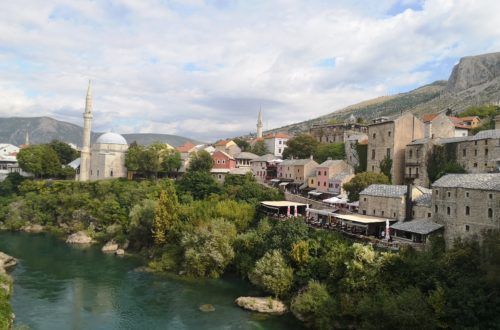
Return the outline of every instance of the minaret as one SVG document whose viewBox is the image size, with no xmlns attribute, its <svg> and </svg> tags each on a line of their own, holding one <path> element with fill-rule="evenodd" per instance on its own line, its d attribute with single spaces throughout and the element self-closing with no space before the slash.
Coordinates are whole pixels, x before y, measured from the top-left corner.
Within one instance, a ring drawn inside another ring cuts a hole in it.
<svg viewBox="0 0 500 330">
<path fill-rule="evenodd" d="M 259 112 L 257 124 L 257 138 L 262 138 L 263 127 L 262 118 L 262 110 L 259 111 Z"/>
<path fill-rule="evenodd" d="M 83 140 L 81 153 L 80 164 L 80 168 L 79 181 L 88 181 L 90 177 L 90 147 L 91 131 L 92 117 L 93 119 L 92 110 L 92 100 L 91 81 L 89 81 L 88 90 L 87 90 L 85 110 L 83 115 L 84 121 L 83 136 Z"/>
<path fill-rule="evenodd" d="M 28 146 L 29 146 L 30 142 L 29 141 L 29 133 L 27 130 L 25 138 L 25 145 Z"/>
</svg>

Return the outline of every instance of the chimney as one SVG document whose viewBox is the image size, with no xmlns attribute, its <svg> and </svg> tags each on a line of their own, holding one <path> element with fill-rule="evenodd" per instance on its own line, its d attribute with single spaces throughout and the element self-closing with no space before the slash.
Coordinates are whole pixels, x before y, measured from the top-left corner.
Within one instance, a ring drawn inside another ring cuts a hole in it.
<svg viewBox="0 0 500 330">
<path fill-rule="evenodd" d="M 425 123 L 425 138 L 432 138 L 432 124 L 430 121 Z"/>
</svg>

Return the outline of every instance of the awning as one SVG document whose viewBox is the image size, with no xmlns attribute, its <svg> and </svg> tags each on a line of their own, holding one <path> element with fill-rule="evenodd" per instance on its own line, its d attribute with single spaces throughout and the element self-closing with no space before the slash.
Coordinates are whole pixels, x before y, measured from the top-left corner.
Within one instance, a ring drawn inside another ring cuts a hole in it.
<svg viewBox="0 0 500 330">
<path fill-rule="evenodd" d="M 322 215 L 327 215 L 325 216 L 331 215 L 335 215 L 335 213 L 333 213 L 337 211 L 338 210 L 322 210 L 309 208 L 308 210 L 310 213 Z"/>
<path fill-rule="evenodd" d="M 298 188 L 301 190 L 302 190 L 308 187 L 308 185 L 309 184 L 305 183 L 303 184 Z"/>
<path fill-rule="evenodd" d="M 275 183 L 280 182 L 280 179 L 271 179 L 270 181 Z"/>
<path fill-rule="evenodd" d="M 364 215 L 354 214 L 336 214 L 335 217 L 341 220 L 352 222 L 355 222 L 364 224 L 385 223 L 387 219 L 388 218 L 382 218 Z M 389 219 L 389 221 L 393 222 L 398 221 L 395 219 Z"/>
<path fill-rule="evenodd" d="M 269 207 L 288 207 L 288 206 L 292 207 L 296 206 L 298 207 L 302 206 L 307 207 L 307 204 L 293 202 L 285 201 L 265 201 L 261 202 L 261 205 Z"/>
<path fill-rule="evenodd" d="M 320 192 L 318 192 L 314 190 L 315 191 L 311 191 L 307 193 L 314 196 L 319 196 L 323 194 Z"/>
<path fill-rule="evenodd" d="M 288 182 L 283 182 L 278 185 L 280 186 L 285 186 L 289 184 Z"/>
</svg>

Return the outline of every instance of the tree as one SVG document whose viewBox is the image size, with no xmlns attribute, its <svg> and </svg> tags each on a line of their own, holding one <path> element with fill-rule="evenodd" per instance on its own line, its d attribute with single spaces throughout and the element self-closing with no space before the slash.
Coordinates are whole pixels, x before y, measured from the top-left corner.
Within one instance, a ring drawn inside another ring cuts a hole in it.
<svg viewBox="0 0 500 330">
<path fill-rule="evenodd" d="M 125 168 L 126 166 L 128 172 L 136 172 L 140 170 L 141 168 L 141 161 L 142 155 L 144 148 L 143 146 L 139 145 L 135 142 L 133 142 L 130 146 L 127 152 L 125 159 Z"/>
<path fill-rule="evenodd" d="M 283 158 L 286 159 L 292 157 L 302 159 L 308 158 L 312 155 L 314 155 L 318 147 L 319 143 L 312 135 L 303 133 L 287 141 L 287 145 L 283 152 Z"/>
<path fill-rule="evenodd" d="M 211 156 L 207 151 L 203 150 L 191 154 L 188 172 L 210 172 L 213 166 L 213 160 Z"/>
<path fill-rule="evenodd" d="M 168 233 L 179 225 L 179 218 L 178 213 L 179 209 L 179 205 L 174 186 L 169 180 L 169 184 L 165 188 L 165 190 L 160 193 L 160 197 L 156 208 L 152 231 L 155 244 L 160 245 L 164 244 Z"/>
<path fill-rule="evenodd" d="M 176 151 L 173 151 L 168 153 L 168 154 L 164 156 L 161 164 L 162 170 L 168 173 L 177 172 L 178 172 L 182 165 L 182 161 L 180 153 Z"/>
<path fill-rule="evenodd" d="M 260 287 L 266 291 L 273 293 L 277 297 L 286 294 L 291 288 L 293 281 L 293 269 L 287 265 L 283 256 L 279 250 L 272 250 L 265 253 L 263 257 L 256 262 L 255 266 L 248 275 L 249 278 L 252 283 Z"/>
<path fill-rule="evenodd" d="M 291 304 L 291 308 L 292 312 L 307 324 L 319 329 L 323 328 L 327 329 L 331 329 L 330 318 L 331 312 L 329 308 L 333 300 L 328 291 L 325 285 L 314 280 L 310 280 L 306 287 L 300 291 L 298 295 L 293 298 Z"/>
<path fill-rule="evenodd" d="M 205 223 L 195 228 L 193 232 L 186 232 L 183 237 L 181 243 L 185 250 L 184 259 L 186 272 L 191 275 L 201 277 L 208 276 L 214 278 L 218 278 L 224 271 L 224 270 L 234 257 L 234 251 L 232 245 L 236 237 L 236 230 L 234 224 L 222 219 L 212 219 Z"/>
<path fill-rule="evenodd" d="M 379 164 L 381 172 L 388 177 L 391 182 L 392 180 L 392 176 L 391 172 L 392 168 L 393 160 L 386 155 L 383 160 Z"/>
<path fill-rule="evenodd" d="M 149 199 L 145 199 L 137 204 L 133 206 L 129 214 L 130 223 L 129 234 L 130 239 L 132 244 L 139 246 L 143 246 L 147 247 L 151 246 L 154 242 L 152 234 L 153 228 L 153 224 L 157 207 L 157 202 L 153 200 Z"/>
<path fill-rule="evenodd" d="M 55 151 L 61 164 L 65 165 L 68 164 L 79 157 L 79 155 L 78 151 L 74 149 L 68 144 L 58 140 L 53 140 L 47 145 L 50 147 Z"/>
<path fill-rule="evenodd" d="M 252 146 L 251 152 L 257 155 L 261 156 L 269 153 L 268 147 L 267 146 L 264 141 L 257 141 L 256 143 L 255 141 L 253 148 Z"/>
<path fill-rule="evenodd" d="M 450 173 L 466 173 L 465 169 L 456 161 L 456 150 L 457 146 L 454 144 L 448 144 L 444 146 L 438 145 L 434 145 L 432 149 L 428 152 L 426 165 L 427 169 L 427 174 L 429 179 L 431 183 L 435 181 L 444 175 Z"/>
<path fill-rule="evenodd" d="M 251 151 L 251 147 L 248 141 L 245 140 L 240 138 L 235 138 L 233 140 L 243 152 L 247 152 Z"/>
<path fill-rule="evenodd" d="M 328 158 L 335 159 L 345 159 L 346 156 L 345 151 L 345 147 L 343 143 L 335 143 L 331 144 L 318 144 L 318 145 L 314 154 L 314 159 L 319 163 L 325 162 Z"/>
<path fill-rule="evenodd" d="M 344 188 L 348 194 L 349 201 L 355 201 L 359 200 L 359 193 L 367 187 L 372 184 L 390 184 L 389 178 L 382 173 L 366 172 L 356 174 L 349 183 L 344 184 Z"/>
<path fill-rule="evenodd" d="M 56 177 L 61 171 L 61 165 L 57 153 L 52 148 L 44 144 L 39 145 L 33 145 L 23 149 L 18 153 L 17 158 L 20 167 L 26 172 L 32 173 L 37 177 Z"/>
<path fill-rule="evenodd" d="M 180 191 L 184 193 L 190 194 L 195 199 L 203 199 L 209 196 L 210 194 L 219 192 L 220 188 L 218 184 L 215 180 L 210 173 L 202 171 L 188 171 L 178 182 L 178 186 Z"/>
</svg>

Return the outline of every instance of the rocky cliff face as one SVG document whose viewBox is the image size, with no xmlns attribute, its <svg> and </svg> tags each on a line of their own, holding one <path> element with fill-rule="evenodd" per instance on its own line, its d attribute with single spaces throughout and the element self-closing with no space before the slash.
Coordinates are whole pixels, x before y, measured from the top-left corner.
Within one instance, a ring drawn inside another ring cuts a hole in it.
<svg viewBox="0 0 500 330">
<path fill-rule="evenodd" d="M 465 57 L 461 59 L 457 65 L 455 65 L 448 81 L 446 90 L 452 92 L 460 92 L 475 86 L 490 82 L 500 76 L 500 52 L 493 53 L 475 56 Z"/>
</svg>

